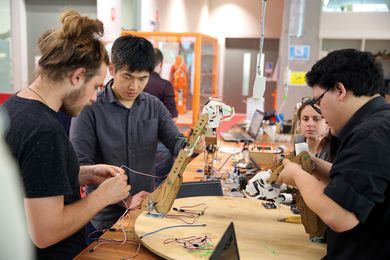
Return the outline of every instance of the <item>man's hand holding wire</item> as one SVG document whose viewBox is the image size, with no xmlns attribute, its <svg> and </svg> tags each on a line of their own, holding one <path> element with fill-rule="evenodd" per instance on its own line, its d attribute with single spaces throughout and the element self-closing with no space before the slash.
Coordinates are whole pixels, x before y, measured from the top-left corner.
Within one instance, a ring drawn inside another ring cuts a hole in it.
<svg viewBox="0 0 390 260">
<path fill-rule="evenodd" d="M 80 184 L 89 184 L 98 185 L 100 184 L 107 179 L 114 177 L 118 175 L 125 175 L 125 171 L 121 168 L 113 165 L 103 164 L 98 164 L 94 165 L 89 165 L 81 166 L 80 171 Z"/>
<path fill-rule="evenodd" d="M 129 192 L 131 188 L 131 186 L 127 184 L 127 176 L 123 174 L 118 174 L 114 177 L 112 177 L 102 182 L 99 186 L 92 194 L 97 194 L 102 197 L 102 200 L 108 205 L 120 202 L 121 201 L 129 196 Z"/>
</svg>

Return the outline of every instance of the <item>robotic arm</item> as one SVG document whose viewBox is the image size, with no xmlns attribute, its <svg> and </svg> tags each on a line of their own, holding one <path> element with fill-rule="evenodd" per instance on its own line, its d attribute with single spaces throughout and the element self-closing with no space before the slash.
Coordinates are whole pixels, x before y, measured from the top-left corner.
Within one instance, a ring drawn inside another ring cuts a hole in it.
<svg viewBox="0 0 390 260">
<path fill-rule="evenodd" d="M 190 161 L 194 150 L 202 135 L 205 135 L 206 141 L 206 147 L 207 157 L 211 154 L 213 155 L 216 149 L 216 129 L 219 125 L 221 121 L 228 120 L 234 115 L 234 109 L 215 99 L 211 99 L 206 102 L 203 108 L 199 119 L 192 130 L 185 147 L 181 149 L 176 159 L 172 168 L 165 181 L 161 183 L 159 187 L 144 199 L 141 208 L 144 210 L 148 209 L 150 215 L 156 217 L 163 217 L 170 211 L 181 185 L 183 178 L 183 173 L 187 165 Z M 206 168 L 211 170 L 213 159 L 210 166 L 206 161 Z"/>
<path fill-rule="evenodd" d="M 284 167 L 281 160 L 279 163 L 272 165 L 265 170 L 257 173 L 253 178 L 249 180 L 245 190 L 250 196 L 258 198 L 263 198 L 277 200 L 280 196 L 281 192 L 286 188 L 285 186 L 276 184 L 278 178 L 280 173 Z M 292 152 L 287 158 L 296 163 L 300 164 L 305 171 L 311 173 L 311 165 L 310 154 L 305 151 L 296 156 L 294 156 Z"/>
<path fill-rule="evenodd" d="M 206 125 L 205 134 L 205 138 L 206 148 L 205 146 L 206 154 L 206 160 L 204 171 L 204 178 L 206 179 L 210 178 L 213 174 L 212 169 L 213 171 L 214 156 L 216 151 L 217 143 L 217 137 L 216 130 L 219 126 L 221 121 L 226 121 L 231 119 L 234 115 L 234 108 L 226 105 L 220 101 L 216 99 L 209 99 L 206 103 L 202 109 L 202 114 L 207 114 L 209 119 Z"/>
<path fill-rule="evenodd" d="M 245 190 L 246 193 L 253 197 L 260 198 L 272 199 L 278 202 L 283 202 L 285 198 L 281 192 L 284 190 L 284 185 L 281 186 L 275 183 L 284 167 L 281 161 L 279 163 L 269 167 L 269 169 L 258 173 L 250 180 L 249 180 Z M 304 225 L 306 233 L 308 233 L 311 240 L 316 242 L 316 238 L 321 237 L 324 235 L 326 227 L 322 221 L 305 203 L 299 191 L 295 188 L 294 192 L 294 196 L 301 215 L 303 225 Z M 309 153 L 305 151 L 295 156 L 292 152 L 287 158 L 292 161 L 301 165 L 303 170 L 309 173 L 312 173 L 312 166 Z"/>
</svg>

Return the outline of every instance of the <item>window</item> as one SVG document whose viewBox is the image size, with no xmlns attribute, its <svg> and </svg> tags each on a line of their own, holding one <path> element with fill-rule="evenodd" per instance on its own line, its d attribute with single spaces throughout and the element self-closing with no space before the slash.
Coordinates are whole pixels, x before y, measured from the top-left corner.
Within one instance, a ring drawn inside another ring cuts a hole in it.
<svg viewBox="0 0 390 260">
<path fill-rule="evenodd" d="M 388 12 L 390 8 L 390 0 L 323 0 L 323 6 L 322 10 L 326 12 Z"/>
</svg>

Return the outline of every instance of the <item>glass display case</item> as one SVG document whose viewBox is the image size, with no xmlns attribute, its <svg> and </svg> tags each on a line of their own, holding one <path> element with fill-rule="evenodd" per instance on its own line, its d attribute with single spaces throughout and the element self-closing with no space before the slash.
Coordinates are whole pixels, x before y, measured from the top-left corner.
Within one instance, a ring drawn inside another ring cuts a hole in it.
<svg viewBox="0 0 390 260">
<path fill-rule="evenodd" d="M 161 77 L 171 81 L 174 88 L 176 105 L 179 113 L 177 124 L 193 125 L 197 118 L 201 105 L 207 101 L 209 97 L 217 97 L 218 93 L 217 84 L 217 39 L 211 37 L 200 33 L 181 33 L 159 32 L 145 32 L 123 31 L 121 35 L 131 35 L 140 36 L 148 39 L 155 47 L 160 49 L 164 56 L 162 72 Z"/>
</svg>

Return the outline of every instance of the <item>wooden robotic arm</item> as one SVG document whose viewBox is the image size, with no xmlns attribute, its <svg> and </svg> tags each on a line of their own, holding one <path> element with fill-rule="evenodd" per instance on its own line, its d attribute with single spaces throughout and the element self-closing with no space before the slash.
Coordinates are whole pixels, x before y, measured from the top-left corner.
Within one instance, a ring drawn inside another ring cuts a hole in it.
<svg viewBox="0 0 390 260">
<path fill-rule="evenodd" d="M 278 163 L 265 168 L 261 171 L 257 172 L 257 174 L 249 180 L 246 186 L 245 191 L 249 196 L 257 198 L 261 198 L 272 199 L 276 201 L 283 202 L 282 198 L 281 193 L 285 190 L 287 186 L 276 183 L 280 173 L 284 167 L 282 161 L 278 162 Z M 296 157 L 292 152 L 287 158 L 296 163 L 300 164 L 305 171 L 311 172 L 311 168 L 310 155 L 306 152 L 302 152 Z"/>
<path fill-rule="evenodd" d="M 307 206 L 299 190 L 295 189 L 294 194 L 295 200 L 300 212 L 301 217 L 306 233 L 308 233 L 311 240 L 317 242 L 321 242 L 325 233 L 326 227 L 322 220 Z M 292 153 L 286 157 L 290 160 L 296 163 L 301 165 L 302 169 L 311 174 L 312 172 L 312 164 L 309 152 L 302 152 L 296 156 Z M 275 183 L 284 167 L 282 161 L 280 163 L 270 167 L 270 169 L 272 172 L 270 178 L 266 181 L 269 183 Z"/>
<path fill-rule="evenodd" d="M 290 153 L 286 158 L 293 162 L 297 163 L 297 164 L 301 165 L 302 169 L 311 174 L 312 168 L 310 157 L 310 155 L 308 152 L 304 151 L 299 154 L 300 155 L 294 156 L 294 153 Z M 267 182 L 272 184 L 276 182 L 278 178 L 280 173 L 284 168 L 283 164 L 284 163 L 280 162 L 279 163 L 271 166 L 266 169 L 271 169 L 272 173 L 269 179 L 267 179 Z"/>
<path fill-rule="evenodd" d="M 163 217 L 170 211 L 181 185 L 183 179 L 182 175 L 187 165 L 190 161 L 195 147 L 199 141 L 205 130 L 206 125 L 208 121 L 208 114 L 203 114 L 198 121 L 193 129 L 186 145 L 179 153 L 170 172 L 165 180 L 159 185 L 157 189 L 147 196 L 143 201 L 141 208 L 145 211 L 147 209 L 151 215 L 158 217 Z"/>
<path fill-rule="evenodd" d="M 216 139 L 215 130 L 219 125 L 221 121 L 228 120 L 234 115 L 234 109 L 215 99 L 209 99 L 202 109 L 200 118 L 192 130 L 191 134 L 185 147 L 181 149 L 176 159 L 172 168 L 165 181 L 162 182 L 159 187 L 144 199 L 141 208 L 144 210 L 148 210 L 150 215 L 157 217 L 163 217 L 170 211 L 181 185 L 183 178 L 183 173 L 187 165 L 190 161 L 195 147 L 204 134 L 206 138 L 206 145 L 217 145 L 213 141 L 209 143 L 211 139 Z"/>
</svg>

